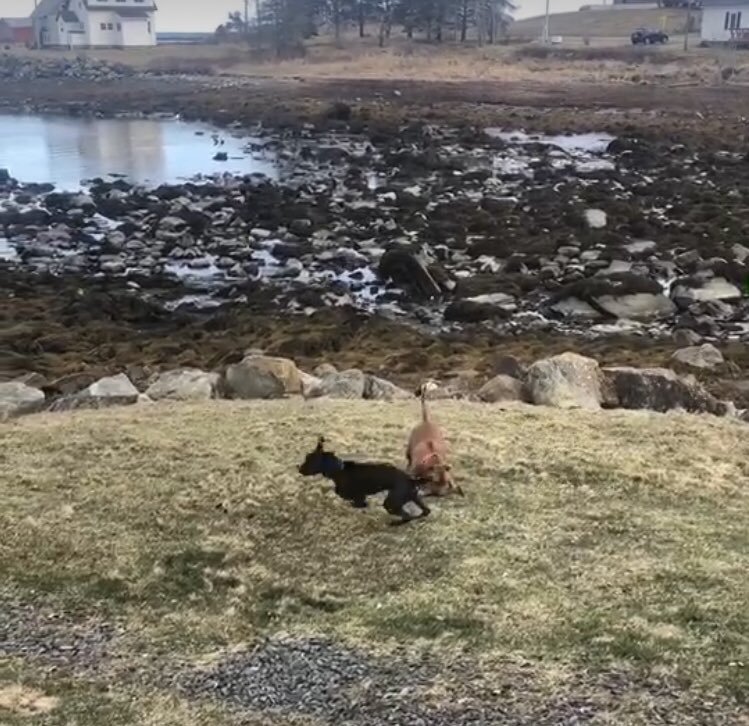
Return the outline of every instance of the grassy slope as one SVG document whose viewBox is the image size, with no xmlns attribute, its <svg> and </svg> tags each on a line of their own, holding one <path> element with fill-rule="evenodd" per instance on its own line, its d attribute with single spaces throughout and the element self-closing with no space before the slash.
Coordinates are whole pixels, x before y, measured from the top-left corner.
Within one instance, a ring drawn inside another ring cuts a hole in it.
<svg viewBox="0 0 749 726">
<path fill-rule="evenodd" d="M 555 14 L 550 17 L 550 32 L 555 35 L 570 36 L 606 37 L 608 38 L 629 37 L 635 27 L 664 27 L 668 33 L 683 33 L 686 21 L 685 11 L 680 9 L 654 9 L 630 8 L 604 11 L 590 10 Z M 542 34 L 544 22 L 543 15 L 516 21 L 512 26 L 511 32 L 514 37 L 538 37 Z"/>
<path fill-rule="evenodd" d="M 321 431 L 341 453 L 399 461 L 416 404 L 297 402 L 246 404 L 218 403 L 201 406 L 157 406 L 28 418 L 0 429 L 0 595 L 124 623 L 117 647 L 122 663 L 193 661 L 272 632 L 328 634 L 371 651 L 388 650 L 398 642 L 447 654 L 464 647 L 482 670 L 499 678 L 520 664 L 536 685 L 524 697 L 527 706 L 575 683 L 595 684 L 603 674 L 668 681 L 679 696 L 672 708 L 689 724 L 692 698 L 708 698 L 725 724 L 737 723 L 730 699 L 748 697 L 749 440 L 745 427 L 712 418 L 621 413 L 572 413 L 523 407 L 506 410 L 452 403 L 435 404 L 451 435 L 456 468 L 468 497 L 435 503 L 432 519 L 391 529 L 379 505 L 358 513 L 335 499 L 320 480 L 301 481 L 293 469 Z M 61 699 L 56 707 L 34 724 L 229 724 L 219 706 L 181 701 L 175 694 L 108 675 L 73 681 L 25 659 L 0 657 L 0 723 L 29 723 L 2 703 L 2 681 L 24 684 Z M 621 698 L 601 698 L 599 723 L 652 724 L 653 695 L 632 685 Z"/>
</svg>

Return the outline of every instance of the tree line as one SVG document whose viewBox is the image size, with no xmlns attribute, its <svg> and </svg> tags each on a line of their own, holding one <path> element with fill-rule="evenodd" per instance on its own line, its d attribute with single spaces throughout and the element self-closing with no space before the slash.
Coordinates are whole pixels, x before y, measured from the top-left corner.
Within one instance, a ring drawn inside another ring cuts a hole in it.
<svg viewBox="0 0 749 726">
<path fill-rule="evenodd" d="M 247 3 L 244 10 L 231 13 L 226 23 L 220 26 L 216 32 L 218 39 L 245 37 L 250 44 L 272 48 L 278 57 L 285 58 L 301 55 L 304 51 L 304 41 L 327 30 L 331 32 L 337 44 L 341 43 L 344 30 L 355 29 L 361 39 L 374 29 L 381 47 L 386 45 L 394 32 L 403 32 L 409 39 L 417 37 L 431 43 L 441 43 L 448 40 L 464 42 L 495 43 L 506 33 L 516 7 L 511 0 L 253 0 L 253 8 Z"/>
</svg>

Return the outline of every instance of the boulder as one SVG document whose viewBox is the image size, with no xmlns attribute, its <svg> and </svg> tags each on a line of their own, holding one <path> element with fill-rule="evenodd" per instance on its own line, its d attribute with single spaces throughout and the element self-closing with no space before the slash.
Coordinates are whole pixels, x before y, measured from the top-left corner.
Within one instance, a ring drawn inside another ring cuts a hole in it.
<svg viewBox="0 0 749 726">
<path fill-rule="evenodd" d="M 98 380 L 90 385 L 78 394 L 79 397 L 84 398 L 95 399 L 101 401 L 105 400 L 112 405 L 128 405 L 136 403 L 139 395 L 139 392 L 124 372 L 116 375 L 103 378 Z"/>
<path fill-rule="evenodd" d="M 713 344 L 707 343 L 702 345 L 683 348 L 674 352 L 671 359 L 676 362 L 693 368 L 706 369 L 712 369 L 724 363 L 724 358 L 721 352 Z"/>
<path fill-rule="evenodd" d="M 675 409 L 682 409 L 689 412 L 705 412 L 721 416 L 730 413 L 732 407 L 709 394 L 693 377 L 681 377 L 670 369 L 657 368 L 641 369 L 630 367 L 610 367 L 603 369 L 603 375 L 612 394 L 612 404 L 626 409 L 646 409 L 663 412 Z"/>
<path fill-rule="evenodd" d="M 693 346 L 699 344 L 702 338 L 697 332 L 688 328 L 680 328 L 675 331 L 673 335 L 673 339 L 676 344 L 685 347 Z"/>
<path fill-rule="evenodd" d="M 182 401 L 214 399 L 218 397 L 220 376 L 216 373 L 206 372 L 199 369 L 189 368 L 182 368 L 157 374 L 150 382 L 145 395 L 153 401 L 162 400 L 178 400 Z"/>
<path fill-rule="evenodd" d="M 322 363 L 315 368 L 313 372 L 314 376 L 320 378 L 324 378 L 329 375 L 335 374 L 338 372 L 336 367 L 329 363 Z"/>
<path fill-rule="evenodd" d="M 97 409 L 123 405 L 131 405 L 138 402 L 140 394 L 126 374 L 121 373 L 116 375 L 99 379 L 80 392 L 62 395 L 51 403 L 48 410 L 54 412 L 59 412 L 86 409 Z"/>
<path fill-rule="evenodd" d="M 722 277 L 715 277 L 705 280 L 692 278 L 677 281 L 673 286 L 671 296 L 675 301 L 683 300 L 686 304 L 696 301 L 729 300 L 739 300 L 742 296 L 741 290 L 733 283 Z"/>
<path fill-rule="evenodd" d="M 524 384 L 520 380 L 504 374 L 499 374 L 490 380 L 481 387 L 477 393 L 478 398 L 487 403 L 497 403 L 507 401 L 522 401 L 526 400 L 526 396 Z"/>
<path fill-rule="evenodd" d="M 19 381 L 12 381 L 0 384 L 0 421 L 8 419 L 12 417 L 35 412 L 44 408 L 45 396 L 42 391 Z"/>
<path fill-rule="evenodd" d="M 527 373 L 525 365 L 514 356 L 505 354 L 499 354 L 491 360 L 491 366 L 492 372 L 496 375 L 503 375 L 523 381 Z"/>
<path fill-rule="evenodd" d="M 366 378 L 363 398 L 370 400 L 382 400 L 387 401 L 400 400 L 404 400 L 413 398 L 413 394 L 386 380 L 369 374 Z"/>
<path fill-rule="evenodd" d="M 568 352 L 538 361 L 530 366 L 526 379 L 526 384 L 530 400 L 534 404 L 551 406 L 561 408 L 576 408 L 599 409 L 603 399 L 601 373 L 596 360 Z"/>
<path fill-rule="evenodd" d="M 300 372 L 295 363 L 289 359 L 260 355 L 248 355 L 241 362 L 227 367 L 224 379 L 227 393 L 232 398 L 244 399 L 269 398 L 276 398 L 289 394 L 302 394 L 302 380 Z"/>
<path fill-rule="evenodd" d="M 329 375 L 322 379 L 319 385 L 309 392 L 309 398 L 325 397 L 343 399 L 359 399 L 363 398 L 367 384 L 367 378 L 363 372 L 357 369 L 351 369 L 342 372 Z"/>
<path fill-rule="evenodd" d="M 551 308 L 564 315 L 580 317 L 593 317 L 600 316 L 612 318 L 643 319 L 666 317 L 674 313 L 675 305 L 662 291 L 660 284 L 643 276 L 623 272 L 612 274 L 606 277 L 596 276 L 571 283 L 554 295 L 551 301 Z"/>
</svg>

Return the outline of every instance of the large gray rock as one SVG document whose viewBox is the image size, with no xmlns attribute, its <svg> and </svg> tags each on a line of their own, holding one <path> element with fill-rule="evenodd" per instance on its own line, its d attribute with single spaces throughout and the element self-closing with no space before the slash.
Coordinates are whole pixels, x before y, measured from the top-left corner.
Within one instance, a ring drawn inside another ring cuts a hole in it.
<svg viewBox="0 0 749 726">
<path fill-rule="evenodd" d="M 151 382 L 146 391 L 146 396 L 150 399 L 155 401 L 164 399 L 185 401 L 196 400 L 206 400 L 219 397 L 219 386 L 220 376 L 216 373 L 208 372 L 192 368 L 184 368 L 157 374 Z"/>
<path fill-rule="evenodd" d="M 338 373 L 329 375 L 322 379 L 319 385 L 308 394 L 310 398 L 325 397 L 343 399 L 359 399 L 363 398 L 367 384 L 367 378 L 363 372 L 357 369 L 351 369 Z"/>
<path fill-rule="evenodd" d="M 45 400 L 44 392 L 19 381 L 13 381 L 0 384 L 0 420 L 6 420 L 12 417 L 35 412 L 43 408 Z"/>
<path fill-rule="evenodd" d="M 507 375 L 499 374 L 484 384 L 477 393 L 478 398 L 487 403 L 496 403 L 510 401 L 523 401 L 527 398 L 523 382 L 517 379 Z"/>
<path fill-rule="evenodd" d="M 227 393 L 231 398 L 246 399 L 257 399 L 276 398 L 289 394 L 302 394 L 302 378 L 299 370 L 292 360 L 261 355 L 248 355 L 241 362 L 227 367 L 225 375 L 225 385 Z"/>
<path fill-rule="evenodd" d="M 80 392 L 71 394 L 67 394 L 55 399 L 49 406 L 49 411 L 58 412 L 86 409 L 97 409 L 123 405 L 131 405 L 137 403 L 140 395 L 139 391 L 125 374 L 121 373 L 117 375 L 99 379 Z"/>
<path fill-rule="evenodd" d="M 603 399 L 601 383 L 601 374 L 597 361 L 571 352 L 538 361 L 530 366 L 526 379 L 526 385 L 531 402 L 538 405 L 545 405 L 560 408 L 574 408 L 599 409 Z"/>
<path fill-rule="evenodd" d="M 731 413 L 733 406 L 717 399 L 707 392 L 693 377 L 681 377 L 672 370 L 659 368 L 641 369 L 629 367 L 612 367 L 603 369 L 603 374 L 612 397 L 610 404 L 629 409 L 646 409 L 663 412 L 675 409 L 682 409 L 689 412 L 705 412 L 722 416 Z"/>
<path fill-rule="evenodd" d="M 675 300 L 682 300 L 686 302 L 722 300 L 735 301 L 742 297 L 741 290 L 734 284 L 722 277 L 715 277 L 707 280 L 698 280 L 692 279 L 675 282 L 671 292 L 671 297 Z"/>
<path fill-rule="evenodd" d="M 683 348 L 674 352 L 671 359 L 676 362 L 693 368 L 706 369 L 712 369 L 724 364 L 724 358 L 721 352 L 712 344 L 708 343 L 702 345 Z"/>
<path fill-rule="evenodd" d="M 133 404 L 137 401 L 139 394 L 138 390 L 123 372 L 114 376 L 111 376 L 100 379 L 90 385 L 78 395 L 82 398 L 88 398 L 100 400 L 106 399 L 107 401 L 117 405 L 126 405 Z"/>
<path fill-rule="evenodd" d="M 367 375 L 365 381 L 365 385 L 363 397 L 369 400 L 382 400 L 386 401 L 401 400 L 405 400 L 413 398 L 413 394 L 386 380 L 372 375 Z"/>
<path fill-rule="evenodd" d="M 615 273 L 605 277 L 597 276 L 576 281 L 566 286 L 552 297 L 551 308 L 565 316 L 594 318 L 600 316 L 639 320 L 666 317 L 675 312 L 675 303 L 662 293 L 660 284 L 643 276 L 630 273 Z"/>
</svg>

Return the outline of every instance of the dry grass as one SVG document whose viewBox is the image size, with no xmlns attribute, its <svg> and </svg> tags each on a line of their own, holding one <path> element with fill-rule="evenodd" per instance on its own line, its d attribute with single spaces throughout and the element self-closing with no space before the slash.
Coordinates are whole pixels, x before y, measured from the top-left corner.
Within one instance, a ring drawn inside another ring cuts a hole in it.
<svg viewBox="0 0 749 726">
<path fill-rule="evenodd" d="M 694 47 L 686 54 L 681 51 L 681 41 L 677 38 L 666 48 L 633 49 L 626 38 L 593 38 L 589 46 L 584 46 L 580 37 L 566 38 L 564 45 L 550 50 L 542 47 L 509 45 L 480 47 L 449 42 L 442 45 L 427 44 L 395 35 L 386 48 L 379 48 L 374 35 L 363 39 L 346 35 L 340 48 L 327 36 L 309 41 L 305 58 L 286 61 L 258 60 L 256 51 L 242 46 L 163 46 L 147 49 L 83 51 L 93 56 L 145 69 L 202 75 L 227 74 L 251 77 L 323 79 L 376 79 L 442 81 L 482 81 L 564 83 L 674 83 L 714 85 L 721 82 L 720 69 L 729 65 L 740 72 L 731 77 L 731 83 L 745 83 L 749 66 L 741 53 L 720 49 L 701 49 Z M 61 54 L 73 57 L 81 52 L 13 50 L 20 53 L 44 56 Z"/>
<path fill-rule="evenodd" d="M 529 663 L 548 688 L 584 672 L 589 678 L 613 670 L 669 676 L 694 692 L 747 699 L 749 600 L 749 444 L 745 426 L 710 418 L 623 413 L 571 413 L 522 407 L 509 410 L 444 402 L 438 409 L 451 434 L 457 471 L 468 497 L 435 503 L 433 518 L 393 529 L 379 505 L 359 513 L 335 499 L 323 481 L 299 479 L 294 468 L 321 431 L 340 453 L 399 461 L 415 404 L 291 402 L 161 406 L 27 418 L 0 430 L 0 579 L 25 599 L 122 620 L 125 633 L 119 647 L 125 661 L 159 653 L 197 660 L 271 632 L 324 633 L 373 651 L 401 643 L 444 651 L 467 647 L 477 657 Z M 175 704 L 169 693 L 113 690 L 103 702 L 86 684 L 39 680 L 27 663 L 0 663 L 0 676 L 61 698 L 59 724 L 84 705 L 98 715 L 75 723 L 221 724 L 223 717 L 196 705 Z M 611 723 L 647 723 L 645 695 L 610 702 Z"/>
<path fill-rule="evenodd" d="M 661 8 L 655 9 L 631 7 L 627 8 L 618 7 L 607 10 L 592 10 L 552 14 L 550 18 L 550 31 L 551 35 L 598 38 L 623 38 L 629 41 L 630 34 L 636 27 L 648 27 L 661 28 L 671 35 L 683 34 L 686 24 L 686 10 L 679 8 Z M 512 26 L 511 31 L 513 36 L 532 38 L 539 38 L 543 32 L 544 16 L 539 16 L 516 21 Z M 700 15 L 697 11 L 694 22 L 700 23 Z"/>
</svg>

